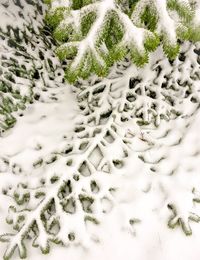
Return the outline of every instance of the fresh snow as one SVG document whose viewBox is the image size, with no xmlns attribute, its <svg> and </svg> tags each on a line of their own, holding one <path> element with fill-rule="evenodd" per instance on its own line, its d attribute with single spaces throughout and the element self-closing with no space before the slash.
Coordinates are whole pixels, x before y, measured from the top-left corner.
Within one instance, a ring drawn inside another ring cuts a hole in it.
<svg viewBox="0 0 200 260">
<path fill-rule="evenodd" d="M 91 85 L 83 81 L 80 87 L 74 87 L 64 83 L 48 87 L 44 96 L 42 81 L 36 81 L 37 89 L 42 98 L 27 106 L 21 117 L 16 114 L 17 122 L 13 128 L 4 132 L 0 138 L 0 191 L 9 189 L 7 196 L 0 192 L 0 226 L 1 234 L 13 232 L 12 228 L 5 222 L 9 206 L 13 204 L 13 192 L 19 182 L 27 182 L 30 188 L 36 187 L 41 178 L 48 178 L 56 173 L 64 180 L 70 179 L 73 184 L 73 193 L 75 198 L 84 192 L 90 194 L 97 200 L 93 208 L 94 212 L 91 216 L 98 217 L 100 225 L 87 224 L 86 229 L 83 221 L 84 211 L 79 207 L 77 214 L 65 214 L 59 209 L 56 213 L 62 225 L 60 236 L 67 237 L 65 231 L 73 229 L 80 238 L 79 242 L 72 242 L 65 247 L 51 244 L 51 249 L 49 255 L 42 255 L 39 249 L 32 248 L 30 242 L 27 243 L 27 258 L 31 260 L 55 259 L 86 260 L 121 260 L 126 259 L 133 260 L 199 260 L 200 256 L 199 242 L 200 234 L 200 223 L 189 220 L 190 228 L 188 225 L 188 218 L 199 220 L 200 212 L 199 204 L 192 199 L 199 200 L 200 170 L 199 164 L 200 158 L 200 138 L 199 134 L 200 120 L 199 101 L 200 81 L 196 73 L 199 73 L 198 56 L 193 52 L 200 49 L 187 43 L 181 48 L 186 57 L 184 62 L 177 59 L 172 67 L 159 49 L 151 57 L 150 64 L 143 69 L 138 69 L 126 62 L 115 66 L 107 79 L 97 83 L 95 78 L 90 79 Z M 172 215 L 171 222 L 182 220 L 188 233 L 192 229 L 192 235 L 186 236 L 179 224 L 171 230 L 167 224 Z M 43 201 L 28 217 L 25 226 L 31 219 L 36 219 L 40 225 L 38 209 L 44 205 Z M 56 196 L 56 188 L 48 183 L 44 187 L 47 197 Z M 130 81 L 133 76 L 141 80 L 134 88 L 130 88 Z M 40 244 L 45 244 L 46 235 L 41 226 Z M 160 88 L 168 74 L 169 88 Z M 0 243 L 1 259 L 8 245 Z M 136 122 L 141 120 L 141 112 L 147 125 L 139 126 Z M 89 193 L 91 183 L 95 180 L 98 186 Z M 166 100 L 167 92 L 173 97 L 173 104 Z M 11 15 L 15 5 L 11 4 L 6 12 Z M 179 117 L 174 116 L 172 110 L 183 112 Z M 29 206 L 33 208 L 38 204 L 33 198 Z M 81 178 L 77 183 L 71 176 L 75 177 L 74 172 Z M 110 110 L 112 115 L 105 117 L 101 116 Z M 86 161 L 86 165 L 77 171 L 78 166 Z M 178 215 L 173 217 L 173 205 L 176 209 Z M 19 259 L 17 249 L 12 259 Z M 75 163 L 70 167 L 65 164 L 71 160 Z M 167 115 L 168 121 L 162 120 L 161 115 Z M 66 153 L 71 144 L 73 148 L 72 152 Z M 152 98 L 151 92 L 155 92 L 157 99 Z M 156 117 L 156 128 L 151 121 Z M 56 162 L 51 162 L 53 156 L 57 156 Z M 9 23 L 10 19 L 5 19 L 5 24 Z M 135 107 L 131 107 L 134 97 Z M 109 188 L 115 188 L 112 192 L 108 192 Z M 155 91 L 153 83 L 158 85 Z M 187 81 L 188 85 L 180 86 Z M 181 79 L 180 85 L 176 82 Z M 115 165 L 116 158 L 119 163 Z M 124 118 L 129 120 L 122 122 Z"/>
<path fill-rule="evenodd" d="M 118 202 L 108 215 L 106 214 L 100 226 L 94 229 L 95 235 L 100 238 L 100 242 L 94 244 L 88 249 L 75 246 L 64 248 L 55 245 L 48 256 L 41 255 L 39 250 L 29 247 L 28 259 L 32 260 L 37 259 L 53 259 L 58 258 L 62 259 L 79 260 L 84 259 L 91 260 L 95 259 L 116 260 L 128 259 L 153 260 L 176 260 L 174 259 L 187 260 L 189 259 L 198 260 L 200 256 L 199 242 L 200 232 L 200 225 L 193 223 L 193 235 L 188 237 L 184 235 L 181 229 L 177 229 L 172 230 L 167 227 L 165 217 L 168 213 L 166 208 L 163 207 L 166 203 L 167 194 L 162 191 L 165 187 L 161 181 L 160 176 L 148 173 L 147 168 L 133 153 L 129 159 L 125 168 L 117 179 L 121 190 L 117 198 Z M 33 161 L 33 155 L 37 144 L 42 145 L 42 150 L 37 152 L 38 157 L 45 157 L 53 151 L 62 145 L 62 141 L 64 136 L 71 133 L 73 126 L 73 118 L 78 115 L 78 110 L 74 101 L 74 96 L 67 87 L 66 90 L 60 89 L 60 93 L 63 98 L 56 103 L 43 104 L 37 103 L 28 107 L 23 117 L 18 119 L 16 126 L 0 139 L 1 155 L 5 158 L 9 158 L 11 162 L 18 164 L 25 169 L 30 169 L 30 165 Z M 158 129 L 152 132 L 153 137 L 160 137 L 166 129 L 173 129 L 171 134 L 162 141 L 164 153 L 166 156 L 164 171 L 169 170 L 178 164 L 180 173 L 179 178 L 187 178 L 189 184 L 193 182 L 199 182 L 199 162 L 200 156 L 194 157 L 193 154 L 198 153 L 200 145 L 200 138 L 198 132 L 200 125 L 200 113 L 198 112 L 193 118 L 187 121 L 193 121 L 188 129 L 183 126 L 188 122 L 182 119 L 176 121 L 168 122 Z M 1 195 L 1 216 L 0 227 L 1 233 L 8 232 L 8 226 L 5 222 L 5 217 L 7 212 L 7 208 L 11 201 L 8 197 Z M 188 196 L 183 189 L 179 195 L 176 177 L 170 176 L 171 180 L 170 184 L 172 191 L 172 200 L 181 196 L 185 209 Z M 13 175 L 8 169 L 1 173 L 1 188 L 20 180 L 23 176 L 17 175 Z M 183 143 L 172 148 L 170 145 L 185 134 L 185 139 Z M 142 218 L 142 222 L 136 222 L 132 227 L 127 220 L 133 216 L 137 219 Z M 147 155 L 152 159 L 156 154 L 161 152 L 157 147 L 158 151 L 150 150 Z M 47 174 L 47 172 L 37 173 L 37 171 L 27 172 L 30 178 L 35 178 L 34 174 Z M 0 243 L 2 255 L 5 249 L 5 245 Z M 141 142 L 134 145 L 142 150 Z M 14 259 L 19 259 L 16 253 Z M 150 188 L 151 192 L 147 192 Z"/>
</svg>

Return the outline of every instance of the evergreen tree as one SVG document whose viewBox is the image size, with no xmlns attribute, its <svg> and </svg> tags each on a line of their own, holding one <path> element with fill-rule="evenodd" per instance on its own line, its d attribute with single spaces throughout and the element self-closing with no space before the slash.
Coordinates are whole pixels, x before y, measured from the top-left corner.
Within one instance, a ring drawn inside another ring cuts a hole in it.
<svg viewBox="0 0 200 260">
<path fill-rule="evenodd" d="M 100 76 L 105 76 L 114 62 L 121 60 L 129 53 L 132 61 L 138 66 L 142 66 L 148 62 L 148 56 L 149 52 L 154 51 L 160 42 L 165 53 L 169 59 L 173 60 L 178 55 L 180 41 L 185 40 L 196 41 L 200 41 L 200 24 L 197 17 L 198 4 L 195 1 L 187 0 L 91 0 L 47 0 L 46 2 L 51 6 L 46 16 L 46 21 L 53 28 L 55 38 L 58 42 L 57 54 L 61 60 L 69 59 L 70 63 L 66 71 L 66 76 L 69 82 L 73 82 L 80 78 L 84 79 L 93 74 Z"/>
</svg>

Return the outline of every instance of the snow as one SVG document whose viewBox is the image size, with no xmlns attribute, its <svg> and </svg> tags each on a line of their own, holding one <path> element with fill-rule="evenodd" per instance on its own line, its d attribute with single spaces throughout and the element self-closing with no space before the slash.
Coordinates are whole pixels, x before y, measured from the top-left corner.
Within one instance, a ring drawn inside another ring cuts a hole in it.
<svg viewBox="0 0 200 260">
<path fill-rule="evenodd" d="M 34 162 L 38 160 L 38 158 L 45 158 L 50 154 L 57 150 L 59 146 L 58 145 L 62 146 L 62 140 L 64 140 L 65 133 L 70 133 L 73 129 L 73 123 L 69 124 L 70 120 L 72 122 L 75 115 L 76 105 L 75 101 L 71 98 L 70 103 L 68 102 L 69 88 L 60 88 L 60 94 L 63 98 L 58 101 L 60 102 L 50 103 L 35 103 L 34 106 L 30 105 L 25 112 L 23 117 L 19 118 L 14 129 L 6 132 L 0 142 L 1 151 L 0 152 L 0 157 L 6 158 L 10 163 L 9 171 L 12 171 L 13 165 L 23 165 L 24 160 L 26 163 L 22 170 L 25 175 L 29 175 L 32 170 Z"/>
<path fill-rule="evenodd" d="M 115 66 L 107 79 L 95 84 L 95 78 L 91 79 L 91 85 L 82 83 L 79 87 L 73 87 L 56 79 L 56 84 L 51 83 L 43 94 L 43 84 L 49 81 L 47 74 L 44 81 L 36 80 L 37 90 L 42 98 L 27 106 L 22 117 L 17 116 L 17 122 L 13 128 L 3 133 L 0 139 L 0 191 L 7 191 L 7 194 L 0 192 L 1 206 L 0 230 L 2 234 L 14 232 L 15 236 L 11 237 L 10 249 L 17 244 L 23 254 L 23 246 L 20 241 L 32 221 L 37 221 L 39 232 L 37 240 L 45 250 L 48 239 L 53 237 L 45 231 L 40 212 L 45 208 L 51 198 L 55 199 L 55 209 L 52 209 L 53 213 L 47 221 L 47 226 L 54 217 L 59 220 L 61 228 L 57 235 L 67 247 L 50 243 L 51 249 L 49 255 L 42 255 L 39 249 L 32 248 L 30 241 L 24 243 L 28 245 L 27 258 L 31 260 L 39 259 L 101 260 L 120 260 L 125 259 L 148 260 L 199 260 L 200 256 L 199 242 L 200 232 L 200 224 L 195 222 L 200 214 L 199 199 L 199 182 L 200 138 L 198 130 L 200 125 L 199 96 L 200 81 L 198 76 L 194 77 L 199 70 L 198 57 L 195 52 L 199 47 L 187 43 L 181 47 L 185 55 L 185 61 L 178 60 L 171 66 L 159 48 L 151 57 L 150 64 L 143 69 L 138 69 L 126 61 Z M 18 191 L 22 197 L 26 191 L 30 193 L 30 201 L 25 205 L 30 211 L 25 211 L 26 218 L 20 231 L 15 231 L 5 222 L 6 218 L 15 222 L 25 206 L 14 204 L 13 196 Z M 35 196 L 36 188 L 45 194 L 45 199 L 38 202 Z M 84 222 L 86 216 L 99 220 L 99 225 L 95 225 L 90 221 Z M 174 103 L 170 105 L 165 93 L 170 93 L 174 99 Z M 172 116 L 171 108 L 183 112 L 180 116 Z M 0 243 L 1 259 L 6 249 L 6 244 Z M 16 212 L 11 208 L 7 218 L 8 207 L 13 204 L 20 210 Z M 168 84 L 166 88 L 161 87 L 168 75 Z M 56 183 L 50 182 L 55 175 L 60 178 Z M 140 120 L 148 121 L 147 125 L 137 125 Z M 168 121 L 160 118 L 169 112 Z M 157 99 L 149 94 L 153 89 L 156 93 Z M 90 205 L 91 200 L 83 199 L 88 196 L 96 201 Z M 16 251 L 11 259 L 20 259 Z M 18 183 L 26 183 L 28 188 L 21 187 Z M 191 102 L 192 97 L 196 98 L 198 102 Z M 75 234 L 75 241 L 68 239 L 70 234 L 71 239 Z M 175 225 L 173 229 L 168 227 L 169 219 L 171 226 Z M 75 214 L 66 214 L 66 210 L 73 212 Z M 76 200 L 76 206 L 73 206 L 72 200 Z M 133 96 L 135 106 L 131 106 Z M 158 102 L 158 107 L 154 107 L 154 102 Z M 139 80 L 131 83 L 134 77 Z M 63 76 L 63 71 L 59 67 L 59 71 Z M 39 182 L 45 181 L 44 186 Z M 46 55 L 53 55 L 50 51 Z M 55 57 L 55 64 L 59 64 Z M 51 159 L 56 156 L 55 162 Z M 184 94 L 190 90 L 189 95 Z"/>
<path fill-rule="evenodd" d="M 121 260 L 125 257 L 128 259 L 137 259 L 144 260 L 148 259 L 157 260 L 172 260 L 176 259 L 185 260 L 191 259 L 198 260 L 200 255 L 198 239 L 200 235 L 200 228 L 198 224 L 193 224 L 193 235 L 189 237 L 184 236 L 181 230 L 177 229 L 171 230 L 163 222 L 166 213 L 165 210 L 159 211 L 164 199 L 165 199 L 158 189 L 158 187 L 154 187 L 150 194 L 144 192 L 141 197 L 140 189 L 146 191 L 148 184 L 144 181 L 143 177 L 148 175 L 143 163 L 138 161 L 138 159 L 131 156 L 127 165 L 120 178 L 121 192 L 118 196 L 119 202 L 109 214 L 105 215 L 101 225 L 95 229 L 95 235 L 101 238 L 99 243 L 93 243 L 89 249 L 73 246 L 66 248 L 58 246 L 53 246 L 50 254 L 46 256 L 41 254 L 38 250 L 29 248 L 28 259 L 32 260 L 37 259 L 41 260 L 45 259 L 66 258 L 77 260 L 85 259 L 90 260 L 96 259 L 115 260 L 113 259 Z M 72 128 L 70 115 L 77 114 L 76 105 L 69 102 L 72 98 L 70 91 L 65 91 L 65 98 L 69 103 L 65 107 L 61 102 L 57 104 L 60 118 L 59 120 L 56 113 L 52 113 L 45 119 L 41 119 L 41 115 L 37 109 L 37 104 L 34 104 L 31 110 L 27 111 L 21 121 L 17 123 L 16 128 L 7 136 L 1 140 L 1 142 L 13 138 L 13 148 L 22 147 L 25 151 L 29 143 L 17 144 L 21 137 L 20 133 L 20 129 L 24 130 L 24 126 L 29 122 L 27 127 L 25 140 L 35 137 L 44 132 L 44 124 L 43 120 L 46 120 L 45 129 L 47 136 L 47 140 L 42 139 L 45 144 L 43 145 L 44 149 L 51 148 L 49 143 L 53 125 L 60 126 L 58 132 L 55 128 L 58 137 L 62 137 L 68 130 L 65 128 Z M 178 156 L 176 160 L 174 155 L 169 153 L 167 161 L 169 166 L 176 161 L 182 164 L 182 167 L 188 167 L 184 162 L 183 154 L 193 153 L 199 147 L 200 141 L 198 130 L 200 122 L 200 115 L 198 111 L 189 130 L 185 130 L 186 138 L 181 148 L 176 151 Z M 7 232 L 8 228 L 3 218 L 5 214 L 9 199 L 2 195 L 0 196 L 4 203 L 1 207 L 1 232 Z M 142 222 L 134 224 L 133 229 L 126 220 L 130 217 L 125 215 L 127 214 L 139 218 L 137 211 L 142 213 L 143 218 Z M 194 172 L 193 181 L 196 181 L 195 172 L 199 170 L 199 159 L 195 159 L 196 163 L 192 163 L 193 170 L 190 174 Z M 180 122 L 173 126 L 173 132 L 178 131 L 178 127 L 183 128 L 181 120 Z M 1 187 L 9 177 L 1 173 Z M 43 109 L 42 114 L 49 111 L 44 104 L 39 107 Z M 177 194 L 176 182 L 174 181 L 175 188 L 173 194 Z M 4 244 L 1 244 L 1 252 L 4 252 Z M 26 165 L 28 162 L 24 160 L 21 165 Z M 52 142 L 56 138 L 52 136 Z M 17 255 L 12 259 L 18 259 Z M 182 160 L 180 161 L 180 150 Z"/>
<path fill-rule="evenodd" d="M 68 0 L 53 0 L 52 3 L 52 8 L 63 7 L 69 7 L 70 5 L 70 1 Z"/>
<path fill-rule="evenodd" d="M 169 35 L 169 40 L 172 44 L 176 44 L 176 27 L 175 23 L 171 17 L 170 19 L 170 17 L 167 10 L 167 5 L 166 0 L 163 1 L 157 0 L 155 4 L 155 5 L 157 8 L 160 20 L 158 27 L 159 27 L 158 30 L 159 33 L 167 32 L 168 37 Z"/>
</svg>

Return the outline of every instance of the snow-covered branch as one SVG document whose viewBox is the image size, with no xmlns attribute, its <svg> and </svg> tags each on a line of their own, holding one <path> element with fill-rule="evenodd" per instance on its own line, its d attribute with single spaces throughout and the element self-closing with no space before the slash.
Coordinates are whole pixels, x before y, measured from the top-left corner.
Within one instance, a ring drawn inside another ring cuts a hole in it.
<svg viewBox="0 0 200 260">
<path fill-rule="evenodd" d="M 142 66 L 148 62 L 148 53 L 155 50 L 160 41 L 166 54 L 169 59 L 174 59 L 177 55 L 179 51 L 179 47 L 178 40 L 191 40 L 196 41 L 200 40 L 199 31 L 200 25 L 197 14 L 198 6 L 194 6 L 189 0 L 162 0 L 142 0 L 138 1 L 132 7 L 128 1 L 105 0 L 97 1 L 58 1 L 54 0 L 50 5 L 51 7 L 46 17 L 47 23 L 53 27 L 55 39 L 59 42 L 60 47 L 58 47 L 57 52 L 58 56 L 62 59 L 70 59 L 71 61 L 66 72 L 67 79 L 71 82 L 75 81 L 79 78 L 88 78 L 91 74 L 95 74 L 99 76 L 105 76 L 109 71 L 110 66 L 117 61 L 121 60 L 130 52 L 132 62 L 138 66 Z M 72 52 L 69 47 L 75 45 Z"/>
</svg>

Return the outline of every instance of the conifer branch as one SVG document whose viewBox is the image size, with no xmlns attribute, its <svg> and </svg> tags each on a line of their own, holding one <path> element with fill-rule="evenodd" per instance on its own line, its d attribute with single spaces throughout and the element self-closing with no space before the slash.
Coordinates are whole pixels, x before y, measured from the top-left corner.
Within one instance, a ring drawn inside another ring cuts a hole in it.
<svg viewBox="0 0 200 260">
<path fill-rule="evenodd" d="M 154 51 L 160 42 L 163 47 L 165 53 L 169 59 L 174 60 L 179 52 L 179 41 L 183 40 L 200 41 L 199 31 L 200 25 L 197 17 L 198 7 L 194 6 L 189 0 L 180 0 L 176 1 L 172 0 L 140 0 L 133 4 L 128 1 L 107 0 L 97 1 L 64 1 L 60 2 L 55 0 L 50 3 L 50 9 L 46 17 L 46 22 L 53 28 L 55 38 L 60 46 L 57 50 L 57 54 L 62 60 L 69 59 L 69 65 L 66 71 L 66 76 L 69 82 L 73 82 L 80 78 L 87 79 L 90 75 L 95 74 L 101 77 L 107 75 L 111 66 L 117 61 L 122 60 L 129 52 L 131 55 L 131 61 L 140 67 L 148 62 L 148 56 L 149 52 Z"/>
</svg>

